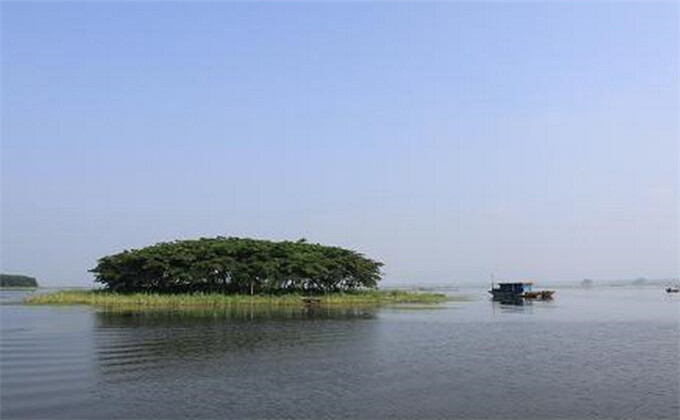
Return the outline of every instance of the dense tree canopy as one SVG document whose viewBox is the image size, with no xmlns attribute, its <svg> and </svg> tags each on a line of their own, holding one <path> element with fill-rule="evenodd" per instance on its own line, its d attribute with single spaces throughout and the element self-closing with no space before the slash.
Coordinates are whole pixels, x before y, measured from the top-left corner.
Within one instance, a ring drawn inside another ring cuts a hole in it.
<svg viewBox="0 0 680 420">
<path fill-rule="evenodd" d="M 108 289 L 125 292 L 142 291 L 175 292 L 190 292 L 194 291 L 236 293 L 272 293 L 297 291 L 312 292 L 325 292 L 374 288 L 381 277 L 381 263 L 367 258 L 357 252 L 341 248 L 308 243 L 304 240 L 276 242 L 256 239 L 216 237 L 161 243 L 141 249 L 126 251 L 99 259 L 96 267 L 90 271 L 95 274 L 96 281 L 104 284 Z"/>
<path fill-rule="evenodd" d="M 0 274 L 0 287 L 38 287 L 37 281 L 35 278 L 23 275 Z"/>
</svg>

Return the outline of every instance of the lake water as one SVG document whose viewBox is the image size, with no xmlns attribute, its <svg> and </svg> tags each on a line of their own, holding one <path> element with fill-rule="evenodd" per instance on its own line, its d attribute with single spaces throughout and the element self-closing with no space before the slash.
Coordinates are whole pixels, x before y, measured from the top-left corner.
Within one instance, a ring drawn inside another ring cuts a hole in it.
<svg viewBox="0 0 680 420">
<path fill-rule="evenodd" d="M 612 287 L 587 289 L 557 289 L 555 301 L 510 307 L 490 302 L 482 289 L 460 289 L 474 299 L 469 302 L 451 302 L 438 309 L 384 308 L 375 310 L 257 311 L 170 313 L 110 313 L 86 307 L 31 307 L 16 303 L 25 292 L 0 292 L 0 418 L 24 418 L 308 418 L 680 418 L 680 296 L 668 295 L 659 287 Z"/>
</svg>

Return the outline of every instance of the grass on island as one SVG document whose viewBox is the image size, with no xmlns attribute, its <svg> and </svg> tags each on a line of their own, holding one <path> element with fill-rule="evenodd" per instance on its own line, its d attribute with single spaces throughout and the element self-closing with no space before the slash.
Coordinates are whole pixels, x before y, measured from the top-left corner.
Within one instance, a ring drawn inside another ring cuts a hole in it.
<svg viewBox="0 0 680 420">
<path fill-rule="evenodd" d="M 339 306 L 379 305 L 400 304 L 434 304 L 452 300 L 448 296 L 438 293 L 421 293 L 398 290 L 375 290 L 325 294 L 327 295 L 304 296 L 300 294 L 265 295 L 236 295 L 213 293 L 173 294 L 139 293 L 126 294 L 111 292 L 103 290 L 67 290 L 46 294 L 32 295 L 26 299 L 26 303 L 40 305 L 81 304 L 101 307 L 128 308 L 199 308 L 203 307 L 220 308 L 241 305 L 254 305 L 292 307 L 303 307 L 309 303 L 308 299 L 312 299 L 314 305 Z"/>
</svg>

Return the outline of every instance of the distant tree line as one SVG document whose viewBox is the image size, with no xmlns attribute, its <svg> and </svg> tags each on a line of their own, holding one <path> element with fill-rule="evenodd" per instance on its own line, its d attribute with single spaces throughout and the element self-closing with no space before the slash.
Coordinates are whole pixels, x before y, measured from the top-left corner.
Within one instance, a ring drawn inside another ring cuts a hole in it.
<svg viewBox="0 0 680 420">
<path fill-rule="evenodd" d="M 230 237 L 217 237 L 161 243 L 140 249 L 126 251 L 99 259 L 96 267 L 90 271 L 95 274 L 96 281 L 104 284 L 108 290 L 123 292 L 153 291 L 158 292 L 215 292 L 248 294 L 263 293 L 308 292 L 317 293 L 354 290 L 365 288 L 375 288 L 380 280 L 382 263 L 367 258 L 358 252 L 337 247 L 308 243 L 304 240 L 276 242 L 272 241 Z"/>
<path fill-rule="evenodd" d="M 0 274 L 0 287 L 38 287 L 38 284 L 35 278 L 23 275 L 4 274 Z"/>
</svg>

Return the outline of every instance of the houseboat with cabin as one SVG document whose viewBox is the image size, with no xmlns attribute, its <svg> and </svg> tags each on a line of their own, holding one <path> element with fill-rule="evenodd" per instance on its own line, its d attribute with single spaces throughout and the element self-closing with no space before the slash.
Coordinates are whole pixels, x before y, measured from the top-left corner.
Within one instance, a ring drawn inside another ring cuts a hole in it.
<svg viewBox="0 0 680 420">
<path fill-rule="evenodd" d="M 514 283 L 498 283 L 496 288 L 492 282 L 492 287 L 489 293 L 492 294 L 494 300 L 503 301 L 507 301 L 523 299 L 527 299 L 550 300 L 555 292 L 552 290 L 547 290 L 533 291 L 533 283 L 529 282 L 516 282 Z"/>
</svg>

